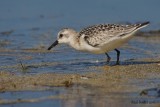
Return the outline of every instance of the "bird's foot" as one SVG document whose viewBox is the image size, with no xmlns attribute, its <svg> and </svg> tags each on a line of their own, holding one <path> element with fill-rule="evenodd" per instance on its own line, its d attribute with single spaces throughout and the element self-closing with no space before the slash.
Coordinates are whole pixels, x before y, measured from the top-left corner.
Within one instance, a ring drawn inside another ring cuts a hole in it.
<svg viewBox="0 0 160 107">
<path fill-rule="evenodd" d="M 118 60 L 115 65 L 120 65 L 120 62 Z"/>
<path fill-rule="evenodd" d="M 111 59 L 109 56 L 107 59 L 107 63 L 109 63 Z"/>
</svg>

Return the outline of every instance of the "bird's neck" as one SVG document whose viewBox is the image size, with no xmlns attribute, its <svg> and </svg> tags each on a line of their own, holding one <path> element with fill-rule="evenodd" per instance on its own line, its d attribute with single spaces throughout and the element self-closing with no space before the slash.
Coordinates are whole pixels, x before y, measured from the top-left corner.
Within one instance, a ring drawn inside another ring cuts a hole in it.
<svg viewBox="0 0 160 107">
<path fill-rule="evenodd" d="M 77 50 L 80 50 L 80 41 L 78 36 L 73 36 L 70 41 L 69 44 L 70 46 Z"/>
</svg>

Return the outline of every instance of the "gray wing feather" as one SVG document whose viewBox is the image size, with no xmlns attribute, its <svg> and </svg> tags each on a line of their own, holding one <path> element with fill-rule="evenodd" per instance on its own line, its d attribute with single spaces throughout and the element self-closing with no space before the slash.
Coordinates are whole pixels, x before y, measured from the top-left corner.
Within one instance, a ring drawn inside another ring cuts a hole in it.
<svg viewBox="0 0 160 107">
<path fill-rule="evenodd" d="M 115 37 L 122 37 L 129 33 L 130 33 L 135 30 L 136 30 L 137 26 L 137 24 L 133 25 L 126 25 L 110 24 L 99 24 L 101 25 L 96 25 L 88 27 L 82 30 L 79 34 L 81 37 L 81 35 L 85 35 L 84 38 L 86 42 L 90 45 L 94 47 L 98 46 L 108 41 L 109 41 Z"/>
</svg>

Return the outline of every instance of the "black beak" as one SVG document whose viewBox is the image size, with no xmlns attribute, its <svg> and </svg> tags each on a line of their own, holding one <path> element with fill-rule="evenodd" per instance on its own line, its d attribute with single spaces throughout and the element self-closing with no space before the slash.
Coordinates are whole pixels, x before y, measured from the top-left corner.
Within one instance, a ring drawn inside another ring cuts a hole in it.
<svg viewBox="0 0 160 107">
<path fill-rule="evenodd" d="M 58 45 L 58 41 L 57 40 L 47 49 L 49 50 L 57 45 Z"/>
</svg>

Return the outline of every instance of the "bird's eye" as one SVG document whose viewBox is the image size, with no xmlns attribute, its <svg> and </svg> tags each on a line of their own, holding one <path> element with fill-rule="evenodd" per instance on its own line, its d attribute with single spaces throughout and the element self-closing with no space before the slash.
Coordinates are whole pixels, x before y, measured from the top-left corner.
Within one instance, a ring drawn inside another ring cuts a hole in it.
<svg viewBox="0 0 160 107">
<path fill-rule="evenodd" d="M 63 34 L 61 34 L 60 33 L 59 38 L 62 38 L 63 36 Z"/>
</svg>

